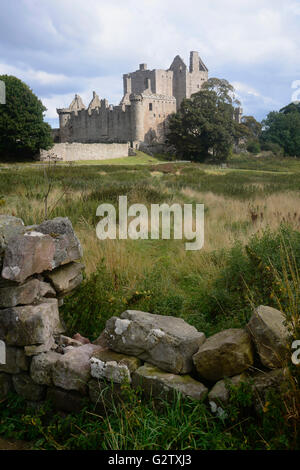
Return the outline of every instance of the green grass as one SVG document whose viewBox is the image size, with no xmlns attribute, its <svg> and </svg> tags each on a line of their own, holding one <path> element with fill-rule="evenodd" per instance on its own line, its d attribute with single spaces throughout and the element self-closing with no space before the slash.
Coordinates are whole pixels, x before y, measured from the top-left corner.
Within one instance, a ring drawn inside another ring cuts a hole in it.
<svg viewBox="0 0 300 470">
<path fill-rule="evenodd" d="M 281 250 L 283 241 L 288 247 L 290 258 L 294 258 L 296 269 L 300 270 L 300 160 L 233 156 L 224 170 L 215 165 L 189 163 L 163 162 L 160 156 L 153 158 L 139 153 L 136 157 L 100 162 L 50 165 L 35 163 L 0 165 L 0 213 L 8 213 L 22 218 L 26 224 L 40 223 L 44 217 L 44 198 L 48 187 L 45 170 L 53 185 L 50 193 L 48 217 L 64 216 L 69 217 L 82 243 L 87 274 L 83 284 L 73 295 L 66 299 L 62 312 L 70 334 L 78 332 L 93 339 L 100 334 L 109 316 L 118 315 L 128 308 L 145 310 L 154 313 L 181 317 L 209 336 L 225 328 L 245 326 L 252 309 L 251 302 L 276 306 L 289 311 L 289 298 L 285 290 L 279 291 L 278 278 L 285 278 L 285 284 L 291 292 L 290 282 L 293 277 L 282 262 Z M 62 420 L 57 415 L 51 418 L 41 417 L 38 425 L 29 424 L 33 413 L 26 412 L 23 401 L 9 401 L 7 414 L 1 404 L 0 434 L 34 440 L 37 447 L 55 448 L 56 442 L 62 448 L 111 448 L 124 449 L 203 448 L 250 449 L 295 447 L 279 405 L 274 406 L 271 417 L 244 416 L 246 406 L 235 405 L 231 423 L 218 422 L 201 404 L 166 405 L 163 415 L 150 403 L 141 406 L 133 396 L 131 409 L 124 403 L 122 409 L 112 413 L 109 420 L 84 413 Z M 149 240 L 99 241 L 96 237 L 95 228 L 98 221 L 96 210 L 100 203 L 109 202 L 117 205 L 119 195 L 127 195 L 129 204 L 140 202 L 147 205 L 165 202 L 194 203 L 205 202 L 205 248 L 199 252 L 185 252 L 183 241 L 165 240 Z"/>
<path fill-rule="evenodd" d="M 136 155 L 102 160 L 80 160 L 72 162 L 62 162 L 58 161 L 57 164 L 59 166 L 87 166 L 94 165 L 98 166 L 107 165 L 140 165 L 160 163 L 164 161 L 160 158 L 154 157 L 156 156 L 151 156 L 141 151 L 136 150 Z M 17 167 L 23 168 L 28 167 L 37 167 L 46 165 L 44 162 L 27 162 L 9 163 L 0 163 L 0 167 L 6 167 L 10 165 Z"/>
<path fill-rule="evenodd" d="M 12 396 L 4 403 L 0 403 L 0 435 L 30 441 L 33 449 L 46 450 L 187 450 L 289 450 L 299 448 L 298 436 L 292 428 L 292 423 L 283 419 L 284 405 L 275 394 L 269 395 L 268 411 L 255 412 L 253 407 L 254 397 L 249 386 L 245 383 L 232 390 L 232 399 L 226 410 L 228 415 L 221 419 L 210 412 L 206 404 L 189 399 L 183 400 L 175 393 L 172 404 L 160 399 L 153 400 L 144 398 L 139 391 L 132 391 L 127 385 L 123 387 L 121 399 L 110 398 L 109 407 L 101 410 L 90 404 L 79 413 L 62 416 L 54 412 L 50 402 L 35 410 L 31 408 L 19 397 Z"/>
</svg>

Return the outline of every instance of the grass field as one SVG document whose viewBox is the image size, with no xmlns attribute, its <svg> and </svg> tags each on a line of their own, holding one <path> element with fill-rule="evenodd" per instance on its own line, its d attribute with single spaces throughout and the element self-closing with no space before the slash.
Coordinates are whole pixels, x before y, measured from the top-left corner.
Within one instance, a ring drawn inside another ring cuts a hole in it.
<svg viewBox="0 0 300 470">
<path fill-rule="evenodd" d="M 45 197 L 50 183 L 51 189 L 47 203 L 47 217 L 65 216 L 70 218 L 83 247 L 86 278 L 82 287 L 66 301 L 62 311 L 71 335 L 78 331 L 94 340 L 101 332 L 110 315 L 118 315 L 127 308 L 139 309 L 155 313 L 179 316 L 209 335 L 228 327 L 244 326 L 252 312 L 253 305 L 262 304 L 278 307 L 278 301 L 288 311 L 295 307 L 299 316 L 299 304 L 291 305 L 291 298 L 283 293 L 280 282 L 291 283 L 292 297 L 299 299 L 299 276 L 291 275 L 300 269 L 300 160 L 234 156 L 224 169 L 216 165 L 168 162 L 141 153 L 134 157 L 109 161 L 49 166 L 45 164 L 0 164 L 0 213 L 21 217 L 27 225 L 41 222 L 45 216 Z M 142 203 L 148 205 L 156 203 L 205 203 L 205 247 L 197 252 L 186 251 L 182 240 L 97 240 L 95 228 L 97 223 L 96 208 L 105 201 L 117 205 L 119 195 L 127 195 L 129 204 Z M 274 441 L 264 433 L 265 444 L 254 432 L 258 441 L 241 426 L 240 435 L 235 431 L 224 439 L 224 448 L 288 448 L 292 444 L 283 442 L 286 430 L 284 426 Z M 194 448 L 200 445 L 221 448 L 222 423 L 211 427 L 215 440 L 201 445 L 199 436 L 192 439 L 186 434 L 183 440 L 174 441 L 176 446 Z M 157 425 L 157 434 L 153 446 L 163 446 L 159 417 L 150 413 L 150 408 L 145 411 L 144 424 L 152 417 Z M 179 424 L 169 409 L 170 416 L 162 419 L 174 430 Z M 149 442 L 143 444 L 146 435 L 134 444 L 134 448 L 150 448 Z M 130 431 L 124 429 L 124 442 L 117 448 L 125 448 Z M 121 425 L 116 416 L 112 426 L 115 430 Z M 272 425 L 277 426 L 282 417 L 279 412 Z M 192 413 L 186 425 L 194 426 Z M 141 420 L 142 416 L 136 415 L 134 419 Z M 168 422 L 172 414 L 174 423 Z"/>
</svg>

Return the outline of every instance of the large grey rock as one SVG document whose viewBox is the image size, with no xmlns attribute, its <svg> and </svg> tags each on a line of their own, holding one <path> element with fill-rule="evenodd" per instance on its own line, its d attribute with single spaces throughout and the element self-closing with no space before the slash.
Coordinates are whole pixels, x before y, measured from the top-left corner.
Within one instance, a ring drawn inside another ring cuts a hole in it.
<svg viewBox="0 0 300 470">
<path fill-rule="evenodd" d="M 50 386 L 53 385 L 52 374 L 53 374 L 53 370 L 57 362 L 62 356 L 54 351 L 50 351 L 45 353 L 40 354 L 33 357 L 30 368 L 30 374 L 32 378 L 37 384 Z"/>
<path fill-rule="evenodd" d="M 259 355 L 262 364 L 269 368 L 279 368 L 283 366 L 288 354 L 288 350 L 287 348 L 290 335 L 286 326 L 285 325 L 285 317 L 283 313 L 276 309 L 266 306 L 259 306 L 254 312 L 247 326 L 247 328 L 252 337 Z"/>
<path fill-rule="evenodd" d="M 36 230 L 44 234 L 52 235 L 55 243 L 55 253 L 53 263 L 53 268 L 78 260 L 83 257 L 83 253 L 81 245 L 77 237 L 74 232 L 71 221 L 67 218 L 58 217 L 54 219 L 46 221 L 39 225 Z"/>
<path fill-rule="evenodd" d="M 22 283 L 29 277 L 47 270 L 52 270 L 55 266 L 54 262 L 55 246 L 54 240 L 51 236 L 35 231 L 27 232 L 23 235 L 18 235 L 15 237 L 10 239 L 5 250 L 2 271 L 2 277 L 5 279 L 17 282 Z"/>
<path fill-rule="evenodd" d="M 141 366 L 141 361 L 137 358 L 118 353 L 108 350 L 103 350 L 105 351 L 100 351 L 96 354 L 90 359 L 91 367 L 91 376 L 98 379 L 106 379 L 109 381 L 116 383 L 122 383 L 125 381 L 131 382 L 131 373 Z"/>
<path fill-rule="evenodd" d="M 90 360 L 91 368 L 91 377 L 99 379 L 106 379 L 109 381 L 116 383 L 131 382 L 131 378 L 130 373 L 128 367 L 124 364 L 120 364 L 115 361 L 110 361 L 104 362 L 98 359 L 92 357 Z"/>
<path fill-rule="evenodd" d="M 12 378 L 12 376 L 8 374 L 4 373 L 0 373 L 0 400 L 2 400 L 6 398 L 8 394 L 9 393 L 13 391 Z"/>
<path fill-rule="evenodd" d="M 167 373 L 156 367 L 150 364 L 145 363 L 145 364 L 134 372 L 132 378 L 133 387 L 135 388 L 142 387 L 143 393 L 148 396 L 165 398 L 171 401 L 174 399 L 174 392 L 180 392 L 183 396 L 192 398 L 196 400 L 203 400 L 209 390 L 201 383 L 188 375 L 179 375 Z"/>
<path fill-rule="evenodd" d="M 58 359 L 53 370 L 53 382 L 55 386 L 67 390 L 74 390 L 84 395 L 87 391 L 87 382 L 91 379 L 90 366 L 90 359 L 102 347 L 90 344 L 87 344 L 80 347 L 76 347 L 72 349 Z"/>
<path fill-rule="evenodd" d="M 208 397 L 210 402 L 214 402 L 218 404 L 227 404 L 229 400 L 230 396 L 230 387 L 239 385 L 242 382 L 248 380 L 246 374 L 240 374 L 240 375 L 218 381 L 210 391 Z"/>
<path fill-rule="evenodd" d="M 84 269 L 84 265 L 80 263 L 73 262 L 68 264 L 61 266 L 57 268 L 51 272 L 47 273 L 47 278 L 50 280 L 56 291 L 60 296 L 64 296 L 73 290 L 80 285 L 83 279 L 82 270 Z"/>
<path fill-rule="evenodd" d="M 45 396 L 46 390 L 44 386 L 39 385 L 35 383 L 29 375 L 25 373 L 22 373 L 17 375 L 13 375 L 12 377 L 14 388 L 17 394 L 23 397 L 28 400 L 35 401 L 42 400 Z"/>
<path fill-rule="evenodd" d="M 18 305 L 28 305 L 38 301 L 43 297 L 54 297 L 56 293 L 49 283 L 39 281 L 38 279 L 31 279 L 21 285 L 10 286 L 6 287 L 0 288 L 0 308 L 14 307 Z"/>
<path fill-rule="evenodd" d="M 64 332 L 60 321 L 58 308 L 57 299 L 45 299 L 44 302 L 36 305 L 28 306 L 16 307 L 2 310 L 0 317 L 0 339 L 4 340 L 7 345 L 18 346 L 37 345 L 47 343 L 53 334 L 58 334 Z"/>
<path fill-rule="evenodd" d="M 178 374 L 185 374 L 191 371 L 193 366 L 192 361 L 192 357 L 199 347 L 205 340 L 205 335 L 188 324 L 183 319 L 167 316 L 155 315 L 149 313 L 131 310 L 127 310 L 121 314 L 121 318 L 113 317 L 107 321 L 105 331 L 105 337 L 110 348 L 117 352 L 123 353 L 136 356 L 157 366 L 164 370 Z"/>
<path fill-rule="evenodd" d="M 204 344 L 199 349 L 197 353 L 192 357 L 197 371 L 200 376 L 207 380 L 215 382 L 225 377 L 230 377 L 239 374 L 250 367 L 253 363 L 253 351 L 250 337 L 246 331 L 242 329 L 229 329 L 223 331 L 208 338 Z"/>
<path fill-rule="evenodd" d="M 2 365 L 0 363 L 0 372 L 4 372 L 10 374 L 17 374 L 23 371 L 27 371 L 29 366 L 29 362 L 27 357 L 25 356 L 24 349 L 10 346 L 6 346 L 6 364 Z"/>
<path fill-rule="evenodd" d="M 0 215 L 0 268 L 2 263 L 1 260 L 8 242 L 11 238 L 16 236 L 18 234 L 22 234 L 25 230 L 24 222 L 20 219 L 9 215 Z"/>
</svg>

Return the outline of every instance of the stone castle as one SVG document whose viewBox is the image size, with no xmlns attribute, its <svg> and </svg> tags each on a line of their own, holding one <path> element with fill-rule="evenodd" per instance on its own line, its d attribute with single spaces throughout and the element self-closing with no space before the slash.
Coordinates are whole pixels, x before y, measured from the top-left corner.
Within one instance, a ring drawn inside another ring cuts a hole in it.
<svg viewBox="0 0 300 470">
<path fill-rule="evenodd" d="M 107 99 L 100 99 L 95 91 L 87 110 L 80 96 L 76 95 L 69 108 L 57 109 L 59 115 L 60 129 L 54 132 L 55 141 L 62 143 L 107 143 L 111 142 L 118 143 L 129 142 L 131 147 L 138 148 L 141 144 L 152 145 L 164 143 L 167 126 L 167 119 L 170 114 L 176 112 L 184 98 L 190 98 L 192 94 L 199 91 L 208 78 L 208 70 L 197 52 L 193 51 L 190 54 L 190 63 L 188 68 L 179 55 L 176 56 L 168 70 L 159 69 L 149 70 L 146 64 L 140 64 L 139 70 L 123 75 L 124 96 L 118 106 L 109 105 Z"/>
</svg>

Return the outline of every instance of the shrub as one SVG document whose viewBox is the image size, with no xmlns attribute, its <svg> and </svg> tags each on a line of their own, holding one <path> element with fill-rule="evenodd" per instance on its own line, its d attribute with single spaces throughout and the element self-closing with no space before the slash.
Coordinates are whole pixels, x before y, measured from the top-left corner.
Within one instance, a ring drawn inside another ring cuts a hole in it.
<svg viewBox="0 0 300 470">
<path fill-rule="evenodd" d="M 269 151 L 273 153 L 273 155 L 278 156 L 282 156 L 284 155 L 284 151 L 282 147 L 279 144 L 271 142 L 263 142 L 261 145 L 261 150 L 265 151 Z"/>
<path fill-rule="evenodd" d="M 194 317 L 193 322 L 196 326 L 203 327 L 203 322 L 214 324 L 218 330 L 225 324 L 237 326 L 243 326 L 248 320 L 252 312 L 252 305 L 267 305 L 283 309 L 290 310 L 290 301 L 285 288 L 282 284 L 282 279 L 286 278 L 285 284 L 294 276 L 293 271 L 300 268 L 300 233 L 282 225 L 278 232 L 265 231 L 261 236 L 257 235 L 253 236 L 245 248 L 239 242 L 227 253 L 225 253 L 226 259 L 225 267 L 223 267 L 209 289 L 205 286 L 200 285 L 198 294 L 191 301 L 190 308 L 199 312 L 204 312 L 204 316 Z M 294 268 L 290 266 L 289 258 L 294 260 Z"/>
<path fill-rule="evenodd" d="M 258 141 L 250 141 L 247 145 L 247 151 L 253 154 L 257 154 L 259 153 L 261 149 L 260 145 Z"/>
</svg>

